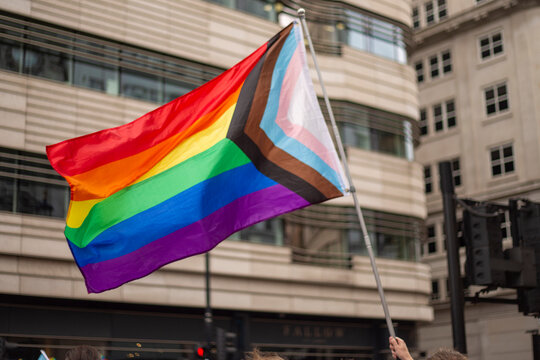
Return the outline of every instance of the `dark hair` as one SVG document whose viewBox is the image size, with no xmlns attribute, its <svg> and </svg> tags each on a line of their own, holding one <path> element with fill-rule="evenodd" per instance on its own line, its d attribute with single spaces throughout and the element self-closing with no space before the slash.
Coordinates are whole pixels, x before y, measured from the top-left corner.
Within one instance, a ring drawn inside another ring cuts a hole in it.
<svg viewBox="0 0 540 360">
<path fill-rule="evenodd" d="M 467 357 L 459 352 L 449 349 L 441 348 L 431 356 L 427 358 L 429 359 L 427 360 L 467 360 Z"/>
<path fill-rule="evenodd" d="M 87 345 L 80 345 L 73 348 L 66 353 L 65 360 L 100 360 L 101 356 L 97 350 L 97 349 L 91 346 Z"/>
</svg>

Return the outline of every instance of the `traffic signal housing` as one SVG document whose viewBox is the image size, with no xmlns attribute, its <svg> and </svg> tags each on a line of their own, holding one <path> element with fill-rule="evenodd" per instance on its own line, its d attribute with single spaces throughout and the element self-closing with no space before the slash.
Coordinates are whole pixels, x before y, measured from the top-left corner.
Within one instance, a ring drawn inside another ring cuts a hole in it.
<svg viewBox="0 0 540 360">
<path fill-rule="evenodd" d="M 222 328 L 217 327 L 216 330 L 216 354 L 217 360 L 235 360 L 237 352 L 237 334 L 233 332 L 229 332 Z"/>
<path fill-rule="evenodd" d="M 2 360 L 6 351 L 6 340 L 2 337 L 0 337 L 0 360 Z"/>
<path fill-rule="evenodd" d="M 208 347 L 197 344 L 194 349 L 194 358 L 197 360 L 212 360 L 211 352 L 209 348 Z"/>
<path fill-rule="evenodd" d="M 535 268 L 532 269 L 534 286 L 529 289 L 518 289 L 518 303 L 519 311 L 527 315 L 531 315 L 540 316 L 540 204 L 525 200 L 520 200 L 521 207 L 516 199 L 510 202 L 510 207 L 512 222 L 512 236 L 518 241 L 514 241 L 523 249 L 526 249 L 534 254 L 527 265 Z"/>
<path fill-rule="evenodd" d="M 481 203 L 473 208 L 466 208 L 463 213 L 463 235 L 466 246 L 466 256 L 465 271 L 468 284 L 490 286 L 504 286 L 506 279 L 505 271 L 500 266 L 504 259 L 502 248 L 501 217 L 496 215 L 499 209 L 498 205 Z"/>
</svg>

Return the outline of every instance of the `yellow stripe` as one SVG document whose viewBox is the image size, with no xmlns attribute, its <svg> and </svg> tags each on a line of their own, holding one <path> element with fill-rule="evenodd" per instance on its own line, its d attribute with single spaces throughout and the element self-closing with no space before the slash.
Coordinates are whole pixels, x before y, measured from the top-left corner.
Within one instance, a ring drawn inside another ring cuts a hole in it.
<svg viewBox="0 0 540 360">
<path fill-rule="evenodd" d="M 226 136 L 235 108 L 236 104 L 232 104 L 226 112 L 209 127 L 188 138 L 181 143 L 151 169 L 137 180 L 135 183 L 142 181 L 160 173 L 212 147 Z M 71 228 L 77 228 L 81 226 L 84 220 L 94 205 L 105 199 L 100 199 L 96 199 L 80 201 L 71 201 L 66 220 L 66 224 Z"/>
<path fill-rule="evenodd" d="M 66 221 L 67 226 L 72 227 L 79 227 L 83 222 L 89 212 L 93 206 L 97 203 L 101 202 L 104 199 L 90 199 L 92 200 L 76 201 L 71 200 L 67 216 Z"/>
<path fill-rule="evenodd" d="M 179 145 L 144 175 L 139 178 L 136 182 L 142 181 L 168 169 L 198 154 L 207 150 L 225 137 L 227 133 L 235 108 L 235 104 L 233 104 L 219 119 L 206 129 L 188 138 Z"/>
</svg>

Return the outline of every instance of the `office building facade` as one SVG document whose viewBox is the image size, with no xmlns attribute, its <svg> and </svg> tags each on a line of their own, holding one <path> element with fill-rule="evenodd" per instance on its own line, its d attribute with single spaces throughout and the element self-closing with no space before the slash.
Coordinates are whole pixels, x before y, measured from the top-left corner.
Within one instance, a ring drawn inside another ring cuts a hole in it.
<svg viewBox="0 0 540 360">
<path fill-rule="evenodd" d="M 428 216 L 426 238 L 423 247 L 423 261 L 432 267 L 432 302 L 435 312 L 435 321 L 419 330 L 419 349 L 430 353 L 440 346 L 452 346 L 449 297 L 448 293 L 446 249 L 443 227 L 443 210 L 439 185 L 438 162 L 450 161 L 457 197 L 506 205 L 511 198 L 528 199 L 537 203 L 540 199 L 540 167 L 539 162 L 540 132 L 540 75 L 538 57 L 540 47 L 535 35 L 539 32 L 540 7 L 538 1 L 506 1 L 502 0 L 466 1 L 414 1 L 412 11 L 414 34 L 409 63 L 415 69 L 419 92 L 419 114 L 421 133 L 421 143 L 416 152 L 417 160 L 423 164 Z M 538 319 L 519 313 L 517 304 L 467 303 L 465 309 L 465 325 L 468 355 L 472 359 L 533 359 L 530 331 L 538 331 Z M 479 296 L 499 299 L 516 299 L 515 290 L 501 289 Z M 508 214 L 501 228 L 504 248 L 512 246 Z M 462 240 L 460 250 L 462 272 L 464 276 L 465 248 Z M 482 288 L 473 286 L 466 289 L 466 295 L 473 297 Z M 459 206 L 457 212 L 459 226 L 463 209 Z"/>
</svg>

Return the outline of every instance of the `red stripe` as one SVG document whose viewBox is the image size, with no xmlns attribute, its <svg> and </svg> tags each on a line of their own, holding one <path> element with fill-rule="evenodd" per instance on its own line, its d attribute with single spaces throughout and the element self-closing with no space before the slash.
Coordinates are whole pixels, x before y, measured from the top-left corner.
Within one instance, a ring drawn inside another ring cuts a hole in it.
<svg viewBox="0 0 540 360">
<path fill-rule="evenodd" d="M 189 93 L 144 115 L 128 124 L 64 141 L 54 145 L 47 146 L 47 155 L 53 167 L 63 176 L 71 176 L 88 171 L 99 166 L 134 155 L 188 129 L 192 123 L 205 114 L 213 110 L 229 97 L 245 79 L 267 48 L 266 43 L 249 56 L 214 79 Z"/>
</svg>

